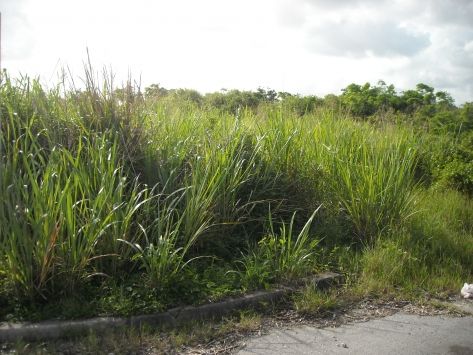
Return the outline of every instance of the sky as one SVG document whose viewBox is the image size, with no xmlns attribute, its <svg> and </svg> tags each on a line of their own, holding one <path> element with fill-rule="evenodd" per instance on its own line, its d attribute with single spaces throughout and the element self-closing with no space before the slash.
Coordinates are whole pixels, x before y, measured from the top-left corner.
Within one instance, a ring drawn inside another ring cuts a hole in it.
<svg viewBox="0 0 473 355">
<path fill-rule="evenodd" d="M 78 79 L 83 78 L 83 65 L 87 58 L 87 48 L 94 69 L 111 68 L 115 74 L 115 83 L 120 85 L 130 76 L 144 87 L 155 83 L 166 88 L 193 88 L 203 93 L 229 89 L 254 90 L 260 87 L 306 95 L 341 94 L 341 89 L 352 83 L 376 83 L 381 79 L 394 86 L 400 91 L 413 88 L 421 82 L 450 93 L 458 104 L 473 100 L 473 0 L 185 0 L 0 0 L 2 16 L 2 66 L 13 76 L 24 74 L 40 78 L 47 86 L 53 86 L 58 82 L 61 69 L 66 67 Z"/>
</svg>

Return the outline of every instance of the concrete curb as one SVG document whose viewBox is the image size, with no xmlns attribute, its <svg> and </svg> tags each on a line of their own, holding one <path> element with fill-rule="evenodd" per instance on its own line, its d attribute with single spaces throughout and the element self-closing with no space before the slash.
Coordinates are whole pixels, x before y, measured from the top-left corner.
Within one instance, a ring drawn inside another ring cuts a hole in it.
<svg viewBox="0 0 473 355">
<path fill-rule="evenodd" d="M 259 291 L 237 298 L 233 298 L 218 302 L 195 307 L 191 306 L 174 308 L 165 312 L 147 315 L 133 316 L 129 318 L 107 317 L 102 317 L 83 320 L 61 321 L 47 321 L 35 323 L 0 323 L 0 342 L 22 340 L 29 341 L 48 340 L 86 334 L 91 332 L 100 333 L 113 329 L 128 327 L 134 327 L 138 328 L 144 325 L 159 327 L 174 327 L 192 321 L 200 321 L 213 318 L 220 318 L 238 309 L 256 307 L 262 303 L 274 303 L 295 292 L 296 288 L 283 288 L 270 291 Z M 343 275 L 327 272 L 305 280 L 309 284 L 321 289 L 343 282 Z"/>
</svg>

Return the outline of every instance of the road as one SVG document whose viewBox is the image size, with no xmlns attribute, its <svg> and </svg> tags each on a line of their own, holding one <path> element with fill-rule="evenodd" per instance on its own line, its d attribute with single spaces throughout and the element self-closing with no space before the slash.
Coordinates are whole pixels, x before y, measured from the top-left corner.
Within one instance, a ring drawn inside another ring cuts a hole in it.
<svg viewBox="0 0 473 355">
<path fill-rule="evenodd" d="M 361 354 L 365 355 L 376 354 L 440 354 L 473 355 L 473 318 L 472 314 L 462 317 L 438 316 L 424 316 L 402 313 L 397 313 L 390 316 L 361 323 L 348 324 L 332 328 L 317 328 L 309 326 L 304 326 L 286 329 L 272 329 L 269 334 L 248 339 L 245 345 L 238 353 L 242 355 L 257 354 Z M 464 310 L 473 312 L 473 302 L 461 304 Z"/>
</svg>

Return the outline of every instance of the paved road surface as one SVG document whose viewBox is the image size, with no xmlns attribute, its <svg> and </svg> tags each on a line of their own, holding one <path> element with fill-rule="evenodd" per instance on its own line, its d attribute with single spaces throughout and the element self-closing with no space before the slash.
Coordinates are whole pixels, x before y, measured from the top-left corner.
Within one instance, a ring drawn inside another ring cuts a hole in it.
<svg viewBox="0 0 473 355">
<path fill-rule="evenodd" d="M 273 330 L 267 335 L 246 340 L 246 346 L 237 354 L 271 354 L 275 355 L 292 354 L 398 354 L 438 354 L 473 355 L 473 316 L 458 317 L 440 316 L 421 316 L 409 314 L 398 313 L 391 316 L 362 323 L 346 325 L 336 328 L 329 328 L 319 329 L 308 326 L 299 327 L 286 330 L 280 329 Z M 468 307 L 473 306 L 473 302 Z"/>
</svg>

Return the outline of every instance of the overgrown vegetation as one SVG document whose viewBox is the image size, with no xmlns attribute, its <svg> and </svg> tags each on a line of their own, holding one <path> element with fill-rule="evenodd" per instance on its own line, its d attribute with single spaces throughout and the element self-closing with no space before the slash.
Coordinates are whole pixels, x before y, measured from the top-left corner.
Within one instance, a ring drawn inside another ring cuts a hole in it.
<svg viewBox="0 0 473 355">
<path fill-rule="evenodd" d="M 128 314 L 155 311 L 182 304 L 203 302 L 295 280 L 328 267 L 346 273 L 350 285 L 358 294 L 401 295 L 408 297 L 442 296 L 456 291 L 463 282 L 473 277 L 473 138 L 473 111 L 471 102 L 456 108 L 449 95 L 422 84 L 415 89 L 398 94 L 392 86 L 349 85 L 340 96 L 304 97 L 262 89 L 255 92 L 230 91 L 204 95 L 192 90 L 168 90 L 155 85 L 142 92 L 130 85 L 117 90 L 107 75 L 99 84 L 88 67 L 85 89 L 67 88 L 65 84 L 47 91 L 36 81 L 23 78 L 15 81 L 2 72 L 0 91 L 0 319 L 64 317 L 68 318 L 107 314 Z M 330 296 L 306 294 L 296 302 L 304 313 L 332 304 Z"/>
</svg>

